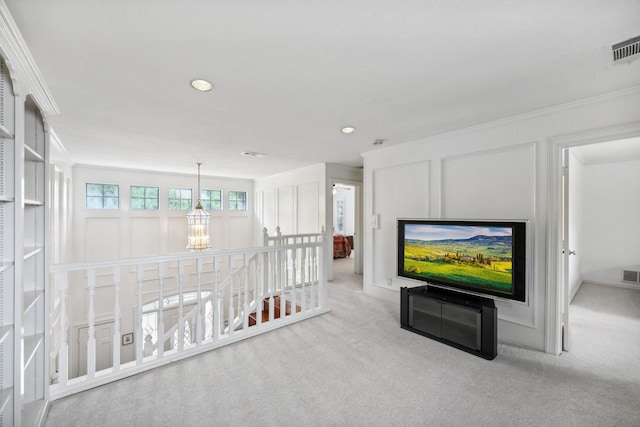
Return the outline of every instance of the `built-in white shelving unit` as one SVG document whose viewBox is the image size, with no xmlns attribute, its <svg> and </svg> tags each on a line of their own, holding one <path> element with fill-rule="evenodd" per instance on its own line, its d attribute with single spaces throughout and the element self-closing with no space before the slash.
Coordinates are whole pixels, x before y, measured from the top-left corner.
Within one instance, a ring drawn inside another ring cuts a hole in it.
<svg viewBox="0 0 640 427">
<path fill-rule="evenodd" d="M 60 113 L 4 1 L 0 0 L 0 426 L 38 426 L 43 424 L 49 397 L 50 366 L 54 363 L 49 356 L 49 298 L 48 281 L 50 242 L 49 233 L 50 223 L 49 216 L 51 168 L 49 164 L 49 135 L 45 118 Z"/>
<path fill-rule="evenodd" d="M 41 424 L 46 411 L 48 387 L 47 327 L 48 323 L 47 309 L 48 263 L 47 257 L 48 197 L 47 181 L 49 176 L 47 141 L 44 118 L 32 96 L 15 94 L 12 77 L 7 63 L 0 59 L 0 418 L 0 426 L 29 426 Z"/>
<path fill-rule="evenodd" d="M 15 217 L 17 209 L 15 194 L 16 183 L 15 179 L 16 143 L 14 136 L 15 112 L 15 99 L 8 69 L 4 61 L 0 61 L 0 257 L 1 261 L 0 274 L 0 326 L 1 330 L 0 345 L 0 425 L 7 426 L 13 425 L 15 418 L 14 413 L 16 405 L 20 398 L 19 393 L 19 383 L 16 387 L 16 378 L 19 378 L 19 362 L 16 358 L 18 340 L 15 333 L 19 330 L 19 322 L 16 324 L 15 307 L 16 270 L 15 251 L 16 247 L 15 234 Z"/>
</svg>

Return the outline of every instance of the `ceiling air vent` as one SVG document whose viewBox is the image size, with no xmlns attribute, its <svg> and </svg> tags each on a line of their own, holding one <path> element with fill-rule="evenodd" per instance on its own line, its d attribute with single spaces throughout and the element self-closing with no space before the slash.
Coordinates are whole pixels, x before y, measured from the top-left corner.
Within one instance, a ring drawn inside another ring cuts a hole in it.
<svg viewBox="0 0 640 427">
<path fill-rule="evenodd" d="M 640 58 L 640 36 L 616 44 L 612 46 L 613 60 L 614 64 L 616 63 L 629 62 L 635 59 Z"/>
</svg>

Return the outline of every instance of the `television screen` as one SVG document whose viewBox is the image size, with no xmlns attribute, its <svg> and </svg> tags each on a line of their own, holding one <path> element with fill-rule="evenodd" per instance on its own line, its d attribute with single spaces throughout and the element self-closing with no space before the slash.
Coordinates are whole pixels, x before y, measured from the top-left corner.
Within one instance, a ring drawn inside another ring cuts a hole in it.
<svg viewBox="0 0 640 427">
<path fill-rule="evenodd" d="M 415 220 L 402 220 L 398 221 L 398 276 L 424 281 L 431 284 L 520 301 L 525 301 L 526 287 L 526 223 L 510 221 Z"/>
</svg>

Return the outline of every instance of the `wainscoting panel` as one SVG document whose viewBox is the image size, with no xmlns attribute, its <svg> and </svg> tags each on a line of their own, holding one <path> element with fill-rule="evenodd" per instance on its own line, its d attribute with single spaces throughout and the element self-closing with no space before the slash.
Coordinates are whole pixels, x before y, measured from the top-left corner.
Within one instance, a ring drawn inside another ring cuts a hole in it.
<svg viewBox="0 0 640 427">
<path fill-rule="evenodd" d="M 306 184 L 302 184 L 298 186 L 298 205 L 297 209 L 298 215 L 298 233 L 316 233 L 320 231 L 318 228 L 318 224 L 320 224 L 319 215 L 319 190 L 317 182 L 311 182 Z"/>
<path fill-rule="evenodd" d="M 168 253 L 177 253 L 186 251 L 187 239 L 187 234 L 188 230 L 187 226 L 186 211 L 184 217 L 171 217 L 167 219 L 167 249 Z"/>
<path fill-rule="evenodd" d="M 442 217 L 447 218 L 514 219 L 533 219 L 535 212 L 535 144 L 531 143 L 502 149 L 481 151 L 457 156 L 443 158 L 441 165 L 441 191 Z"/>
<path fill-rule="evenodd" d="M 86 262 L 110 260 L 119 259 L 121 256 L 119 248 L 120 226 L 120 218 L 93 218 L 89 217 L 85 219 L 84 236 L 84 261 Z"/>
<path fill-rule="evenodd" d="M 130 235 L 129 239 L 130 245 L 130 257 L 140 257 L 160 255 L 161 251 L 162 235 L 163 231 L 161 227 L 160 218 L 144 218 L 130 218 Z"/>
<path fill-rule="evenodd" d="M 372 227 L 373 247 L 373 272 L 374 284 L 388 288 L 397 288 L 393 283 L 396 273 L 396 238 L 397 218 L 415 218 L 426 217 L 429 212 L 429 183 L 430 165 L 429 161 L 413 163 L 377 169 L 373 171 L 373 212 L 365 216 L 365 224 Z M 377 221 L 377 227 L 372 223 Z"/>
<path fill-rule="evenodd" d="M 270 189 L 262 191 L 263 200 L 262 223 L 268 230 L 269 233 L 271 234 L 275 233 L 275 228 L 277 227 L 276 206 L 276 194 L 275 189 Z"/>
<path fill-rule="evenodd" d="M 229 241 L 226 247 L 231 249 L 240 248 L 246 248 L 252 246 L 250 233 L 247 232 L 247 224 L 246 217 L 230 217 L 228 220 L 228 225 Z"/>
<path fill-rule="evenodd" d="M 278 188 L 278 216 L 277 221 L 282 234 L 293 234 L 294 232 L 295 223 L 294 196 L 295 194 L 293 185 Z"/>
</svg>

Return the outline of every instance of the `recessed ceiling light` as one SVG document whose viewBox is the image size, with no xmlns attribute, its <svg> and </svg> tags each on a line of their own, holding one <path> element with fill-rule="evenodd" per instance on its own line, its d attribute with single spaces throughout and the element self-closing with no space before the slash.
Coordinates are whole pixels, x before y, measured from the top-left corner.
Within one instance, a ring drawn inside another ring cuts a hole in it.
<svg viewBox="0 0 640 427">
<path fill-rule="evenodd" d="M 345 134 L 349 134 L 355 131 L 355 128 L 351 126 L 346 126 L 341 129 L 341 132 Z"/>
<path fill-rule="evenodd" d="M 268 155 L 264 153 L 255 152 L 245 151 L 246 152 L 242 152 L 241 155 L 251 157 L 256 157 L 258 158 L 265 157 Z"/>
<path fill-rule="evenodd" d="M 210 91 L 214 88 L 213 87 L 212 83 L 206 80 L 200 79 L 196 79 L 191 81 L 191 86 L 195 89 L 199 91 L 206 92 Z"/>
</svg>

